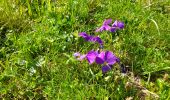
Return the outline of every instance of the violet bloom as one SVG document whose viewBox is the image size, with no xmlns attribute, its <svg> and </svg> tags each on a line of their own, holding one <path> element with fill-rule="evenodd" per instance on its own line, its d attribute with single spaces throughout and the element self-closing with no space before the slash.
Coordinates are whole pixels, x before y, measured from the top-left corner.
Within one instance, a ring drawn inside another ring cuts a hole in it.
<svg viewBox="0 0 170 100">
<path fill-rule="evenodd" d="M 92 42 L 96 42 L 100 44 L 101 45 L 103 45 L 103 42 L 100 37 L 96 36 L 94 37 L 92 37 L 90 41 Z"/>
<path fill-rule="evenodd" d="M 118 58 L 110 51 L 105 51 L 107 52 L 102 52 L 97 56 L 95 60 L 97 64 L 104 64 L 104 66 L 102 68 L 102 72 L 104 73 L 110 70 L 111 70 L 113 64 L 117 63 L 115 62 L 120 62 L 119 58 Z"/>
<path fill-rule="evenodd" d="M 73 55 L 77 60 L 81 61 L 87 56 L 83 54 L 82 56 L 79 52 L 78 52 L 74 53 Z"/>
<path fill-rule="evenodd" d="M 86 32 L 82 32 L 78 34 L 80 35 L 78 36 L 82 37 L 87 41 L 88 41 L 93 37 L 89 36 Z"/>
<path fill-rule="evenodd" d="M 118 21 L 116 20 L 112 25 L 112 27 L 110 29 L 111 32 L 114 32 L 118 29 L 123 29 L 124 27 L 124 23 L 120 21 Z"/>
<path fill-rule="evenodd" d="M 94 63 L 96 58 L 98 54 L 98 52 L 92 50 L 88 52 L 86 56 L 87 59 L 89 63 L 90 64 Z"/>
<path fill-rule="evenodd" d="M 85 32 L 81 32 L 80 34 L 79 32 L 79 36 L 84 38 L 86 41 L 95 42 L 100 43 L 98 44 L 103 45 L 103 42 L 100 37 L 96 36 L 89 35 Z"/>
<path fill-rule="evenodd" d="M 105 21 L 104 21 L 102 26 L 95 31 L 97 32 L 101 32 L 105 30 L 107 30 L 107 31 L 111 29 L 112 28 L 108 25 L 111 24 L 112 20 L 113 19 L 105 19 Z"/>
<path fill-rule="evenodd" d="M 119 58 L 118 58 L 110 51 L 103 52 L 105 51 L 99 52 L 95 51 L 91 50 L 93 51 L 89 51 L 86 56 L 87 59 L 90 64 L 94 63 L 95 62 L 98 64 L 103 64 L 102 71 L 104 73 L 110 70 L 111 70 L 112 66 L 113 65 L 118 62 L 119 63 L 120 62 Z"/>
</svg>

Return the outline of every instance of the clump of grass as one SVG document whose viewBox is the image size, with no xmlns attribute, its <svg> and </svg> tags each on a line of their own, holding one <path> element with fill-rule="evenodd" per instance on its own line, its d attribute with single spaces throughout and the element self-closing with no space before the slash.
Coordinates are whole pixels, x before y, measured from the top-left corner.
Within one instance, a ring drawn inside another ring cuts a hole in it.
<svg viewBox="0 0 170 100">
<path fill-rule="evenodd" d="M 31 25 L 31 22 L 28 17 L 25 13 L 26 12 L 24 8 L 21 6 L 17 5 L 17 2 L 9 0 L 2 0 L 0 6 L 1 10 L 0 8 L 1 17 L 0 15 L 0 20 L 1 34 L 3 34 L 10 30 L 14 31 L 18 33 L 23 31 L 26 30 L 30 29 Z"/>
</svg>

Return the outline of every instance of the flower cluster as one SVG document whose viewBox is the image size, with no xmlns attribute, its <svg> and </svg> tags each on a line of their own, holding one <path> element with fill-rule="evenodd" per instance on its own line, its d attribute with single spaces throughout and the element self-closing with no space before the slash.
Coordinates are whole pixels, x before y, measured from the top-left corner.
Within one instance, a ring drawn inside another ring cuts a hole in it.
<svg viewBox="0 0 170 100">
<path fill-rule="evenodd" d="M 94 51 L 96 50 L 92 50 L 90 51 L 86 54 L 81 54 L 78 52 L 74 53 L 74 58 L 75 56 L 77 60 L 81 61 L 86 58 L 90 65 L 91 64 L 95 63 L 101 65 L 102 65 L 102 72 L 105 73 L 110 70 L 111 70 L 111 69 L 115 63 L 120 63 L 120 59 L 114 55 L 111 51 L 107 51 L 101 50 L 103 51 L 98 50 Z M 125 28 L 124 27 L 124 23 L 116 20 L 110 27 L 111 22 L 112 24 L 112 19 L 108 19 L 104 21 L 102 26 L 95 31 L 97 32 L 101 32 L 105 30 L 105 31 L 116 32 L 116 30 L 121 29 Z M 103 42 L 99 36 L 95 36 L 89 35 L 85 32 L 81 32 L 80 34 L 79 32 L 79 36 L 83 38 L 87 41 L 96 43 L 100 44 L 100 50 L 102 46 L 103 48 Z"/>
<path fill-rule="evenodd" d="M 96 36 L 89 35 L 85 32 L 82 32 L 78 35 L 81 37 L 82 37 L 87 41 L 100 43 L 98 44 L 103 45 L 103 42 L 100 37 Z"/>
<path fill-rule="evenodd" d="M 124 23 L 120 21 L 116 20 L 110 27 L 111 22 L 112 24 L 112 19 L 108 19 L 104 21 L 102 26 L 95 31 L 97 32 L 101 32 L 105 30 L 108 31 L 112 32 L 116 32 L 116 30 L 121 29 L 125 28 L 124 27 Z"/>
</svg>

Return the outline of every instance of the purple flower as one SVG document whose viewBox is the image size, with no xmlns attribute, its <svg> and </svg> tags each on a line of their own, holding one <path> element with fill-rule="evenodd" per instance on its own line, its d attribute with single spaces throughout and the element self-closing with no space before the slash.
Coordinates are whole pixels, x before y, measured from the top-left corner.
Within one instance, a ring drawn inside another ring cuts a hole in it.
<svg viewBox="0 0 170 100">
<path fill-rule="evenodd" d="M 96 51 L 91 50 L 91 51 L 88 52 L 86 56 L 87 59 L 90 64 L 94 63 L 96 58 L 98 54 Z"/>
<path fill-rule="evenodd" d="M 112 27 L 110 29 L 111 32 L 114 32 L 118 29 L 123 29 L 124 27 L 124 23 L 120 21 L 118 21 L 116 20 L 112 25 Z"/>
<path fill-rule="evenodd" d="M 81 61 L 87 56 L 83 54 L 82 56 L 79 52 L 78 52 L 74 53 L 73 55 L 77 60 Z"/>
<path fill-rule="evenodd" d="M 123 29 L 124 27 L 124 23 L 120 21 L 118 21 L 116 20 L 112 25 L 112 27 L 118 27 L 119 29 Z"/>
<path fill-rule="evenodd" d="M 111 24 L 112 20 L 113 19 L 105 19 L 105 21 L 104 21 L 102 26 L 95 31 L 98 32 L 102 32 L 103 30 L 107 30 L 107 31 L 111 29 L 112 28 L 108 25 Z"/>
<path fill-rule="evenodd" d="M 97 32 L 101 32 L 105 30 L 107 31 L 114 32 L 119 29 L 123 29 L 124 27 L 124 23 L 120 21 L 118 21 L 116 20 L 112 25 L 113 26 L 109 26 L 110 23 L 111 25 L 112 20 L 113 19 L 108 19 L 104 21 L 102 26 L 95 31 Z"/>
<path fill-rule="evenodd" d="M 96 36 L 94 37 L 92 37 L 90 41 L 100 43 L 98 44 L 103 45 L 103 42 L 100 37 Z"/>
<path fill-rule="evenodd" d="M 108 71 L 113 67 L 111 66 L 117 62 L 120 62 L 119 58 L 118 58 L 110 51 L 105 51 L 107 52 L 102 52 L 99 54 L 98 55 L 95 60 L 97 64 L 104 64 L 104 66 L 102 68 L 102 72 L 104 73 Z"/>
<path fill-rule="evenodd" d="M 103 52 L 105 51 L 99 52 L 95 51 L 91 50 L 93 51 L 89 51 L 86 56 L 87 59 L 90 64 L 94 63 L 95 62 L 98 64 L 103 64 L 102 71 L 104 73 L 108 71 L 113 67 L 111 66 L 118 62 L 119 63 L 120 62 L 119 58 L 118 58 L 110 51 Z"/>
<path fill-rule="evenodd" d="M 91 35 L 90 37 L 86 32 L 83 32 L 79 33 L 79 36 L 82 37 L 87 41 L 89 41 L 91 39 Z"/>
<path fill-rule="evenodd" d="M 98 44 L 103 45 L 103 42 L 100 37 L 96 36 L 89 35 L 85 32 L 81 32 L 80 34 L 79 32 L 79 36 L 84 38 L 86 41 L 95 42 L 100 43 Z"/>
<path fill-rule="evenodd" d="M 75 57 L 77 57 L 81 55 L 79 54 L 81 53 L 77 52 L 72 55 Z"/>
<path fill-rule="evenodd" d="M 86 56 L 87 55 L 82 55 L 78 58 L 76 59 L 82 61 Z"/>
</svg>

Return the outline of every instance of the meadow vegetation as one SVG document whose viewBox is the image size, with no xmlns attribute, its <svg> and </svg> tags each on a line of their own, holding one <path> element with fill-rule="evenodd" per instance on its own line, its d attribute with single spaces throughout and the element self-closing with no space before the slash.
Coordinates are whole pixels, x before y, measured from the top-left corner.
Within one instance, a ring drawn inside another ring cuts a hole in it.
<svg viewBox="0 0 170 100">
<path fill-rule="evenodd" d="M 63 100 L 70 99 L 88 99 L 93 100 L 97 99 L 112 100 L 140 100 L 150 100 L 154 99 L 159 100 L 170 100 L 170 15 L 170 0 L 0 0 L 0 99 L 37 99 L 41 100 L 46 99 L 59 99 Z M 118 64 L 115 64 L 114 68 L 107 73 L 103 74 L 101 70 L 101 66 L 94 64 L 89 65 L 87 61 L 77 61 L 73 55 L 76 52 L 86 53 L 90 50 L 98 48 L 97 44 L 87 42 L 77 35 L 81 32 L 86 32 L 91 35 L 99 36 L 105 43 L 103 49 L 111 51 L 118 57 L 119 57 L 122 64 L 126 69 L 126 73 L 122 73 Z M 106 32 L 102 32 L 96 33 L 95 30 L 102 25 L 104 20 L 110 18 L 124 22 L 125 26 L 123 30 L 119 30 L 114 33 Z"/>
</svg>

